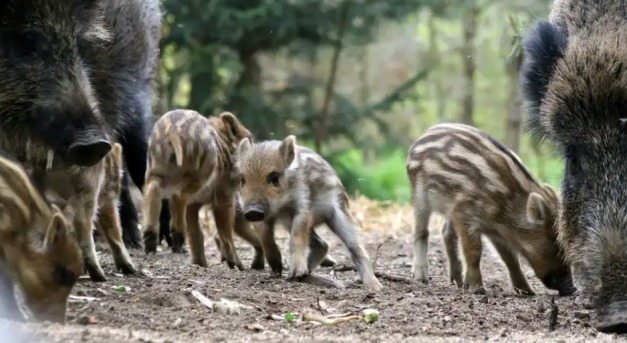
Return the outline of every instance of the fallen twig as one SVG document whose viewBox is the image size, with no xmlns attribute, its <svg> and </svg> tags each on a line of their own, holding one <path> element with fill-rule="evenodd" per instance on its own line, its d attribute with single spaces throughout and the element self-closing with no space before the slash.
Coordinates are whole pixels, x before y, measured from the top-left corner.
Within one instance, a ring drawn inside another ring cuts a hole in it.
<svg viewBox="0 0 627 343">
<path fill-rule="evenodd" d="M 374 272 L 375 276 L 389 281 L 396 282 L 408 283 L 409 284 L 413 283 L 412 279 L 403 276 L 390 274 L 377 271 Z M 338 265 L 332 269 L 331 273 L 340 272 L 352 271 L 356 271 L 355 267 L 351 265 Z"/>
<path fill-rule="evenodd" d="M 221 298 L 219 302 L 215 302 L 206 297 L 196 290 L 192 290 L 191 294 L 204 305 L 213 311 L 220 313 L 227 314 L 240 314 L 242 309 L 252 309 L 252 307 L 230 300 L 223 298 Z"/>
<path fill-rule="evenodd" d="M 70 300 L 81 302 L 85 301 L 89 302 L 97 300 L 99 300 L 101 299 L 96 297 L 80 296 L 70 295 L 69 297 L 69 301 Z"/>
<path fill-rule="evenodd" d="M 407 277 L 402 276 L 398 275 L 394 275 L 381 272 L 375 272 L 375 276 L 382 279 L 394 282 L 399 282 L 403 283 L 412 284 L 413 280 Z"/>
<path fill-rule="evenodd" d="M 549 331 L 552 331 L 556 329 L 557 323 L 559 310 L 557 305 L 555 303 L 555 297 L 552 297 L 550 302 L 551 310 L 549 317 Z"/>
<path fill-rule="evenodd" d="M 373 257 L 372 268 L 375 269 L 376 263 L 378 259 L 379 255 L 379 251 L 381 247 L 385 242 L 386 241 L 383 241 L 377 246 L 374 258 Z"/>
<path fill-rule="evenodd" d="M 320 314 L 316 312 L 312 309 L 305 309 L 302 313 L 302 321 L 312 321 L 324 324 L 329 326 L 334 325 L 353 320 L 358 320 L 362 318 L 356 315 L 352 315 L 343 317 L 338 317 L 331 319 Z"/>
</svg>

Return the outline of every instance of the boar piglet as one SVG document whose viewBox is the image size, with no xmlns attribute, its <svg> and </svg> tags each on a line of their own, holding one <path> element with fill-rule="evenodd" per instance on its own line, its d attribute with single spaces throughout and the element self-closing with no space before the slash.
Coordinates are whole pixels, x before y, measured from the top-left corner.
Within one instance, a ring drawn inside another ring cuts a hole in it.
<svg viewBox="0 0 627 343">
<path fill-rule="evenodd" d="M 14 285 L 19 286 L 24 296 L 25 304 L 35 319 L 64 323 L 68 297 L 83 269 L 83 259 L 81 250 L 59 208 L 48 203 L 43 195 L 37 188 L 23 166 L 15 158 L 0 150 L 0 274 L 0 289 L 3 293 L 4 311 L 23 320 L 14 293 Z"/>
<path fill-rule="evenodd" d="M 102 184 L 98 192 L 96 218 L 97 226 L 105 236 L 111 251 L 116 268 L 124 274 L 137 274 L 136 269 L 122 240 L 122 232 L 118 207 L 122 184 L 123 164 L 122 146 L 118 143 L 114 143 L 112 150 L 103 159 L 103 171 Z M 51 171 L 44 174 L 44 193 L 48 201 L 60 208 L 64 212 L 66 220 L 73 219 L 76 215 L 72 206 L 67 206 L 79 188 L 74 187 L 67 175 L 64 171 Z"/>
<path fill-rule="evenodd" d="M 525 59 L 521 71 L 521 89 L 528 111 L 527 128 L 539 139 L 546 139 L 555 146 L 565 165 L 561 189 L 561 204 L 558 220 L 558 240 L 565 250 L 566 259 L 573 265 L 573 272 L 585 295 L 597 314 L 594 325 L 599 331 L 611 333 L 627 333 L 627 59 L 627 17 L 625 13 L 627 0 L 594 1 L 554 0 L 548 21 L 539 21 L 530 28 L 523 41 Z"/>
<path fill-rule="evenodd" d="M 410 146 L 407 159 L 407 172 L 411 185 L 411 196 L 415 220 L 413 278 L 428 284 L 428 223 L 432 212 L 446 216 L 447 222 L 443 227 L 442 234 L 449 262 L 450 280 L 477 293 L 485 293 L 480 268 L 480 261 L 483 249 L 481 238 L 484 234 L 493 244 L 509 270 L 510 279 L 516 290 L 530 295 L 534 294 L 521 269 L 519 255 L 523 256 L 530 264 L 536 275 L 546 287 L 559 291 L 560 296 L 575 293 L 570 267 L 563 259 L 556 241 L 557 234 L 554 225 L 558 203 L 558 198 L 553 188 L 546 184 L 539 184 L 515 154 L 486 133 L 476 128 L 461 124 L 438 124 L 430 128 Z M 456 251 L 459 242 L 464 262 L 463 279 L 461 263 Z"/>
<path fill-rule="evenodd" d="M 258 231 L 268 263 L 274 274 L 280 276 L 282 271 L 281 253 L 274 239 L 274 223 L 282 223 L 290 232 L 290 245 L 291 262 L 287 278 L 300 278 L 313 272 L 322 262 L 328 252 L 328 244 L 312 230 L 316 227 L 325 223 L 338 236 L 348 249 L 365 287 L 372 290 L 379 290 L 383 287 L 374 275 L 367 253 L 360 244 L 348 206 L 348 199 L 341 181 L 331 166 L 320 156 L 309 149 L 297 146 L 295 136 L 290 135 L 282 141 L 268 141 L 252 144 L 248 139 L 244 139 L 239 146 L 237 165 L 241 183 L 239 200 L 243 209 L 245 219 L 251 222 L 263 222 Z"/>
<path fill-rule="evenodd" d="M 149 143 L 148 167 L 144 191 L 143 228 L 143 239 L 146 253 L 156 252 L 159 231 L 157 227 L 162 199 L 167 198 L 173 219 L 171 223 L 172 233 L 173 252 L 184 252 L 183 247 L 186 234 L 191 252 L 192 263 L 206 267 L 207 263 L 204 251 L 204 239 L 199 220 L 199 209 L 205 205 L 211 206 L 219 238 L 216 242 L 223 258 L 230 268 L 245 269 L 235 250 L 233 235 L 234 231 L 252 245 L 256 252 L 251 268 L 256 269 L 263 269 L 264 261 L 261 243 L 248 223 L 236 217 L 242 213 L 236 213 L 235 198 L 239 181 L 234 170 L 234 154 L 241 140 L 253 136 L 232 113 L 224 112 L 217 117 L 205 117 L 194 111 L 178 109 L 165 113 L 155 124 Z"/>
</svg>

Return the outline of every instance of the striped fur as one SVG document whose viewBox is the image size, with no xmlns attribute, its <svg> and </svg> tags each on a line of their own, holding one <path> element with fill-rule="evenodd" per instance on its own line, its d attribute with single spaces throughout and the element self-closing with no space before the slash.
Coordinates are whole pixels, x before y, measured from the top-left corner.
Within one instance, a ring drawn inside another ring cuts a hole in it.
<svg viewBox="0 0 627 343">
<path fill-rule="evenodd" d="M 0 272 L 3 276 L 0 280 L 0 291 L 3 297 L 4 311 L 11 315 L 21 316 L 14 295 L 14 284 L 19 285 L 24 295 L 26 304 L 36 319 L 64 322 L 68 297 L 83 268 L 83 259 L 80 247 L 72 235 L 61 211 L 55 206 L 51 207 L 21 164 L 7 153 L 0 151 Z"/>
<path fill-rule="evenodd" d="M 263 222 L 258 232 L 269 264 L 275 275 L 280 276 L 282 272 L 281 254 L 274 240 L 274 225 L 277 221 L 290 229 L 291 263 L 288 278 L 298 278 L 314 271 L 326 258 L 329 245 L 315 233 L 314 228 L 325 223 L 346 245 L 366 288 L 373 290 L 381 290 L 382 286 L 373 273 L 367 253 L 360 244 L 353 219 L 349 211 L 347 198 L 344 187 L 333 168 L 319 155 L 313 151 L 296 145 L 295 136 L 289 136 L 282 141 L 267 141 L 253 144 L 245 138 L 240 145 L 236 167 L 241 179 L 240 195 L 239 200 L 243 209 L 245 219 L 256 222 Z"/>
<path fill-rule="evenodd" d="M 438 124 L 429 129 L 410 146 L 407 159 L 407 172 L 411 185 L 411 194 L 415 217 L 415 232 L 413 274 L 414 279 L 428 284 L 428 224 L 430 215 L 435 212 L 445 216 L 448 221 L 442 231 L 449 261 L 449 272 L 451 280 L 460 286 L 464 284 L 478 292 L 484 292 L 480 268 L 482 250 L 481 235 L 487 236 L 493 243 L 509 269 L 511 281 L 516 289 L 528 294 L 534 294 L 520 268 L 518 254 L 527 259 L 538 277 L 550 288 L 566 292 L 572 281 L 569 267 L 562 261 L 561 252 L 556 244 L 555 218 L 559 200 L 556 191 L 547 184 L 540 184 L 524 165 L 517 155 L 484 132 L 470 126 L 459 124 Z M 461 262 L 457 254 L 458 239 L 461 244 L 465 265 L 462 281 Z M 566 283 L 557 285 L 557 281 Z"/>
<path fill-rule="evenodd" d="M 92 220 L 104 235 L 111 250 L 116 268 L 124 274 L 136 274 L 137 271 L 122 240 L 122 231 L 119 213 L 119 200 L 122 184 L 123 163 L 122 146 L 118 143 L 114 143 L 112 150 L 103 158 L 100 171 L 102 175 L 102 182 L 98 190 L 94 216 Z M 75 206 L 69 206 L 73 198 L 80 194 L 80 189 L 73 185 L 70 177 L 63 170 L 47 172 L 44 177 L 44 186 L 46 199 L 63 210 L 66 218 L 73 221 L 78 219 Z M 91 236 L 91 228 L 87 235 Z"/>
<path fill-rule="evenodd" d="M 149 143 L 149 155 L 144 194 L 144 220 L 143 231 L 146 253 L 156 252 L 158 232 L 157 228 L 162 198 L 168 198 L 172 215 L 172 224 L 173 252 L 182 252 L 186 233 L 191 252 L 192 263 L 204 266 L 208 265 L 204 254 L 204 239 L 199 223 L 199 209 L 205 205 L 211 205 L 219 237 L 215 241 L 221 252 L 222 258 L 232 268 L 245 269 L 235 250 L 233 238 L 234 231 L 256 248 L 256 255 L 253 260 L 252 269 L 263 269 L 263 258 L 261 245 L 254 232 L 241 217 L 241 212 L 236 210 L 235 205 L 237 181 L 233 172 L 233 154 L 240 141 L 252 135 L 232 113 L 222 112 L 219 117 L 206 118 L 194 111 L 178 109 L 166 113 L 155 123 Z"/>
</svg>

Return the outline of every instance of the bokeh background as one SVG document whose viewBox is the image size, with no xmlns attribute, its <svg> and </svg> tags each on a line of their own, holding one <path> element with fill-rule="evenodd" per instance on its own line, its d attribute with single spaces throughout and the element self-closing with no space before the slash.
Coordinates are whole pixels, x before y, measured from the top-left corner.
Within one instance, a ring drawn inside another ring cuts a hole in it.
<svg viewBox="0 0 627 343">
<path fill-rule="evenodd" d="M 155 117 L 173 108 L 192 108 L 206 115 L 216 115 L 225 110 L 234 112 L 259 139 L 281 139 L 290 133 L 298 136 L 299 143 L 316 149 L 335 167 L 351 195 L 360 194 L 372 199 L 408 203 L 409 186 L 405 171 L 406 152 L 410 144 L 430 126 L 439 122 L 461 122 L 480 127 L 514 150 L 538 178 L 557 187 L 562 173 L 561 162 L 549 144 L 536 145 L 523 130 L 525 114 L 520 100 L 518 77 L 521 61 L 521 34 L 535 20 L 547 17 L 550 1 L 542 0 L 164 0 L 165 20 Z"/>
</svg>

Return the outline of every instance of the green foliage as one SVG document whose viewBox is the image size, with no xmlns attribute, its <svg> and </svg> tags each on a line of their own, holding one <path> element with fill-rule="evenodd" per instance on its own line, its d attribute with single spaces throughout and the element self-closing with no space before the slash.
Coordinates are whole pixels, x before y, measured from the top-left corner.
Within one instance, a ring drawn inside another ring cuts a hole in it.
<svg viewBox="0 0 627 343">
<path fill-rule="evenodd" d="M 363 151 L 356 149 L 349 149 L 328 157 L 329 161 L 336 170 L 346 189 L 349 194 L 359 193 L 371 199 L 384 200 L 393 200 L 404 204 L 409 202 L 410 198 L 409 182 L 406 173 L 405 165 L 406 151 L 401 149 L 392 150 L 387 152 L 384 157 L 379 158 L 375 163 L 369 164 L 364 161 L 364 156 Z"/>
</svg>

